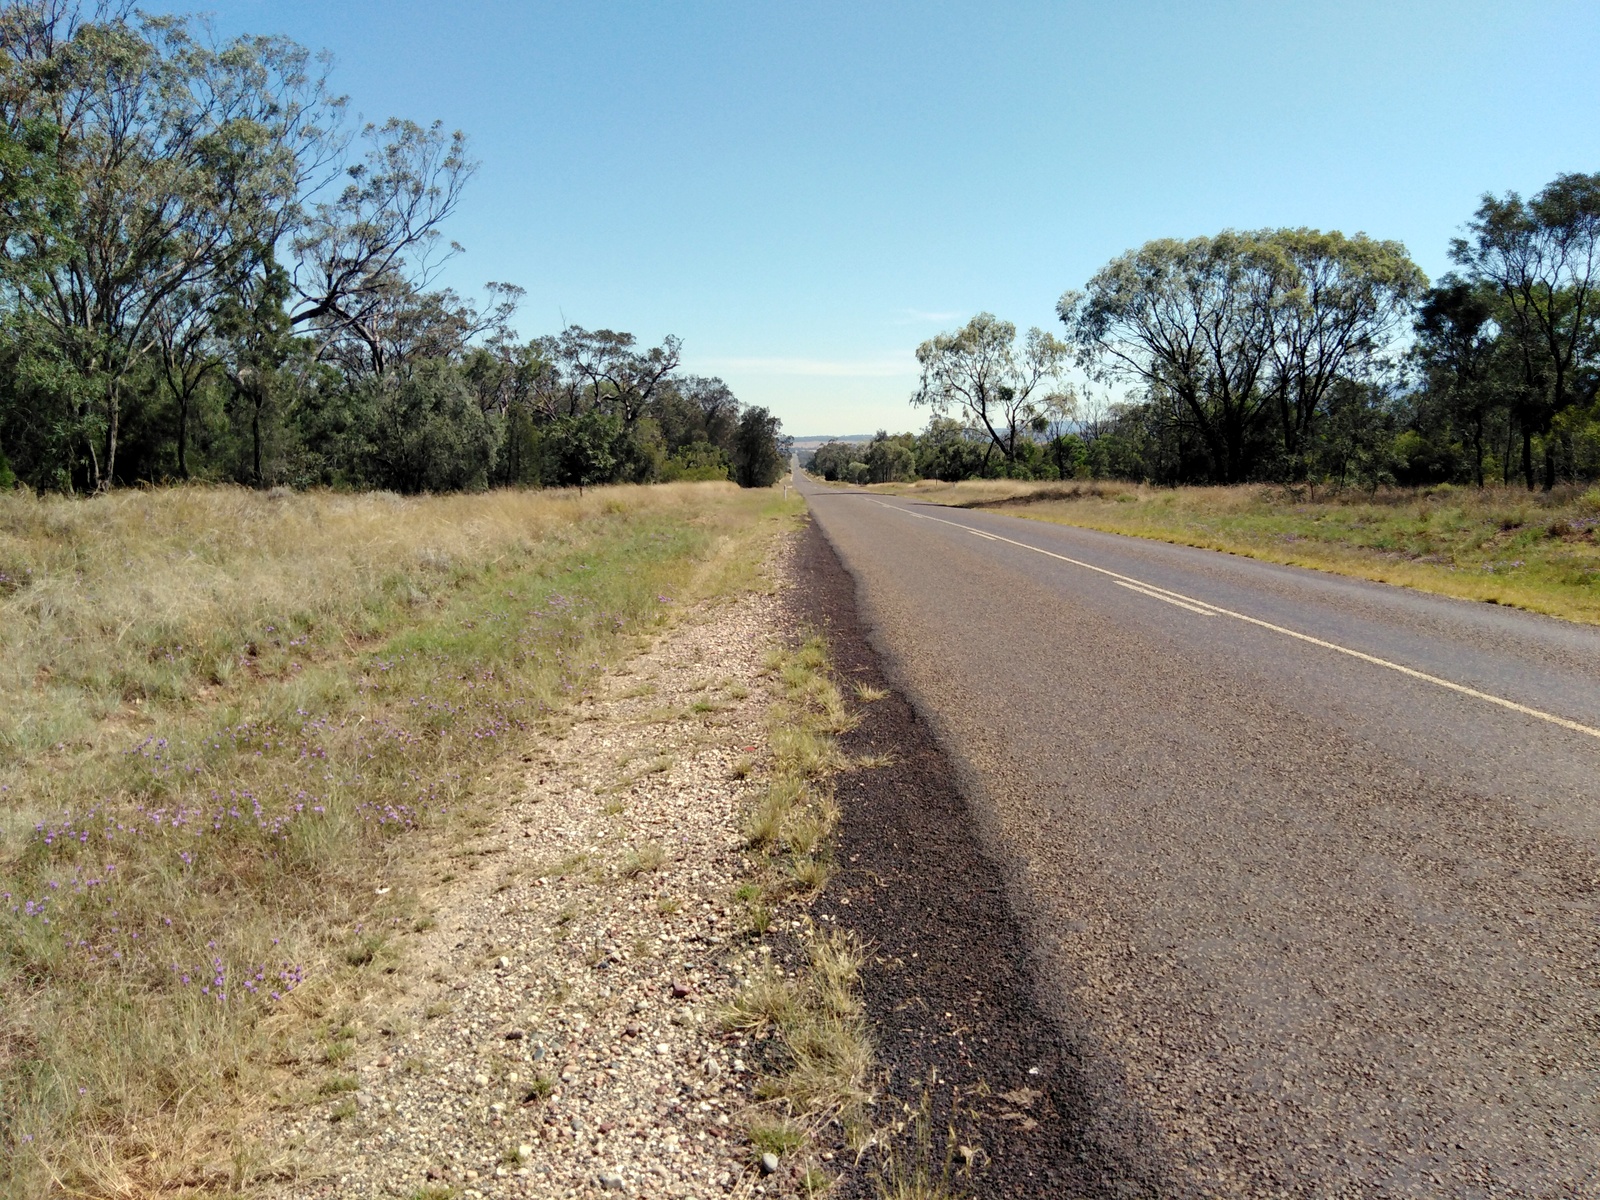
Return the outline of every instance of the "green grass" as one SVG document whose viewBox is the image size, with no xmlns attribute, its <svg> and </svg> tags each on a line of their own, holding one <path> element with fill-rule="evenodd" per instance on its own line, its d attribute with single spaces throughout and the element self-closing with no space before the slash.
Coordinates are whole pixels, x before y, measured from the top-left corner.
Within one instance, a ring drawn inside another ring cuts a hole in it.
<svg viewBox="0 0 1600 1200">
<path fill-rule="evenodd" d="M 974 481 L 968 483 L 896 485 L 893 490 L 956 506 L 991 508 L 1011 515 L 1206 548 L 1384 582 L 1455 597 L 1522 608 L 1578 622 L 1600 623 L 1600 489 L 1557 489 L 1549 494 L 1502 487 L 1401 489 L 1333 492 L 1263 486 L 1161 489 L 1119 483 Z"/>
<path fill-rule="evenodd" d="M 280 499 L 234 489 L 183 488 L 78 501 L 0 495 L 0 977 L 0 1195 L 155 1196 L 227 1175 L 242 1149 L 235 1131 L 283 1091 L 274 1062 L 345 1063 L 365 1034 L 346 1018 L 351 997 L 404 967 L 408 932 L 429 926 L 425 889 L 442 878 L 441 861 L 485 824 L 513 764 L 593 678 L 698 599 L 757 586 L 768 536 L 792 523 L 799 504 L 715 484 L 426 498 L 302 495 Z"/>
</svg>

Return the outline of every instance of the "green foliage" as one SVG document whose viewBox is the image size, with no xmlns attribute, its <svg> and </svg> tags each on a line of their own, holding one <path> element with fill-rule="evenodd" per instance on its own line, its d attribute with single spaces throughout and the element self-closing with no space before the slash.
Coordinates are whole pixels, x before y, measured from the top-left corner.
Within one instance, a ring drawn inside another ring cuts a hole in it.
<svg viewBox="0 0 1600 1200">
<path fill-rule="evenodd" d="M 727 480 L 731 478 L 731 464 L 727 453 L 721 447 L 706 441 L 695 441 L 679 448 L 663 465 L 661 475 L 662 481 L 706 481 Z"/>
<path fill-rule="evenodd" d="M 553 485 L 583 487 L 608 481 L 617 465 L 623 431 L 620 420 L 596 408 L 580 414 L 559 418 L 548 426 L 546 437 L 546 480 Z"/>
<path fill-rule="evenodd" d="M 1046 381 L 1058 378 L 1066 365 L 1068 346 L 1035 327 L 1018 344 L 1016 326 L 987 312 L 978 314 L 961 329 L 925 341 L 916 352 L 923 376 L 911 404 L 930 408 L 934 416 L 947 417 L 956 413 L 970 428 L 987 434 L 995 449 L 1013 463 L 1041 412 L 1038 390 Z"/>
<path fill-rule="evenodd" d="M 97 490 L 174 478 L 417 492 L 685 479 L 766 478 L 772 466 L 752 425 L 740 447 L 740 403 L 722 380 L 678 374 L 681 346 L 674 336 L 644 347 L 629 332 L 573 327 L 522 342 L 509 326 L 522 290 L 493 282 L 482 305 L 431 285 L 439 261 L 455 252 L 443 229 L 476 169 L 463 134 L 397 117 L 367 125 L 348 138 L 338 129 L 343 107 L 307 50 L 278 36 L 218 41 L 198 18 L 147 15 L 124 5 L 87 6 L 18 0 L 0 6 L 0 437 L 16 475 L 35 490 Z M 330 167 L 342 168 L 343 189 L 307 193 Z"/>
<path fill-rule="evenodd" d="M 370 413 L 370 480 L 379 486 L 405 494 L 473 490 L 486 486 L 495 440 L 489 422 L 476 403 L 459 370 L 449 363 L 426 363 L 414 369 L 365 381 L 362 388 Z"/>
<path fill-rule="evenodd" d="M 1600 180 L 1599 175 L 1562 175 L 1531 198 L 1488 196 L 1450 254 L 1462 270 L 1431 288 L 1400 243 L 1302 228 L 1233 232 L 1186 240 L 1157 239 L 1117 257 L 1057 305 L 1077 358 L 1092 382 L 1120 387 L 1084 412 L 1073 388 L 1033 399 L 1032 389 L 1062 361 L 1042 340 L 1016 345 L 1014 327 L 987 314 L 918 348 L 924 378 L 912 402 L 935 412 L 926 431 L 910 441 L 916 475 L 948 481 L 1002 476 L 1015 479 L 1119 478 L 1163 484 L 1271 481 L 1364 488 L 1521 479 L 1528 488 L 1600 478 Z M 884 444 L 864 470 L 872 448 L 830 444 L 814 454 L 811 467 L 829 479 L 886 482 L 908 474 Z"/>
<path fill-rule="evenodd" d="M 786 466 L 778 446 L 778 431 L 782 423 L 764 408 L 752 407 L 740 414 L 735 435 L 733 455 L 734 477 L 739 486 L 747 488 L 771 487 L 780 478 Z"/>
</svg>

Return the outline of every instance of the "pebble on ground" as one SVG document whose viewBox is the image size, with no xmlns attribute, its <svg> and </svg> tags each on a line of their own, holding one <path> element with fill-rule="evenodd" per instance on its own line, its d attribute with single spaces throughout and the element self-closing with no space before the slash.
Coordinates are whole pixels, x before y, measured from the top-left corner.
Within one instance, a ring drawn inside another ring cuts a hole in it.
<svg viewBox="0 0 1600 1200">
<path fill-rule="evenodd" d="M 284 1200 L 336 1197 L 698 1197 L 787 1194 L 795 1183 L 781 1170 L 765 1173 L 740 1122 L 751 1101 L 745 1045 L 723 1032 L 716 1018 L 754 959 L 732 895 L 744 870 L 739 818 L 765 758 L 765 713 L 773 697 L 760 666 L 785 627 L 779 597 L 756 593 L 689 613 L 642 655 L 600 679 L 574 712 L 572 729 L 554 744 L 531 745 L 527 780 L 480 842 L 484 866 L 430 895 L 438 927 L 412 941 L 404 969 L 407 992 L 374 1025 L 391 1033 L 370 1038 L 339 1071 L 354 1087 L 281 1114 L 263 1138 L 294 1178 L 273 1189 Z M 791 550 L 772 569 L 783 580 Z"/>
</svg>

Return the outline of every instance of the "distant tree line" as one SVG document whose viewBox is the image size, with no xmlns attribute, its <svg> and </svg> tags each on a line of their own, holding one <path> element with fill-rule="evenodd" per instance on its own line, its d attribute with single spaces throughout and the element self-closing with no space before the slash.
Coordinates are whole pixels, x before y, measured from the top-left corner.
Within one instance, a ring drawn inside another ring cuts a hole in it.
<svg viewBox="0 0 1600 1200">
<path fill-rule="evenodd" d="M 1169 484 L 1264 480 L 1351 485 L 1520 482 L 1530 489 L 1600 477 L 1600 175 L 1561 175 L 1531 198 L 1486 196 L 1449 254 L 1456 268 L 1432 287 L 1399 243 L 1301 228 L 1151 241 L 1114 259 L 1057 305 L 1063 338 L 1034 329 L 1019 341 L 1015 327 L 987 313 L 918 347 L 923 379 L 911 402 L 933 413 L 925 433 L 824 446 L 814 454 L 814 469 L 840 479 L 1111 476 Z M 1088 383 L 1063 387 L 1062 375 L 1075 364 Z"/>
<path fill-rule="evenodd" d="M 608 482 L 732 478 L 747 486 L 769 486 L 783 469 L 778 420 L 764 409 L 743 406 L 721 380 L 682 373 L 677 338 L 646 348 L 628 333 L 573 328 L 523 341 L 510 327 L 522 289 L 493 282 L 480 302 L 438 285 L 440 266 L 460 250 L 443 231 L 475 169 L 464 135 L 397 119 L 348 131 L 345 100 L 330 89 L 327 62 L 281 36 L 219 40 L 200 19 L 142 14 L 125 0 L 5 0 L 0 3 L 0 482 L 72 492 L 181 479 L 428 491 L 519 485 L 583 486 Z"/>
</svg>

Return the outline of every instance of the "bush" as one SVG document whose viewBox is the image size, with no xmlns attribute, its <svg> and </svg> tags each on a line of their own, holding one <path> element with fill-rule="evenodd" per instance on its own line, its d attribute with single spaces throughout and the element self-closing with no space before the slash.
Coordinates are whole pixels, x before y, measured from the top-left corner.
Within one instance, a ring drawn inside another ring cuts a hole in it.
<svg viewBox="0 0 1600 1200">
<path fill-rule="evenodd" d="M 381 488 L 408 494 L 480 489 L 487 485 L 494 447 L 493 431 L 458 370 L 449 364 L 428 364 L 418 369 L 368 381 L 363 385 L 371 412 L 370 477 Z"/>
<path fill-rule="evenodd" d="M 742 487 L 770 487 L 781 477 L 785 465 L 778 448 L 777 437 L 782 422 L 763 407 L 751 407 L 740 415 L 735 434 L 734 457 L 735 481 Z"/>
<path fill-rule="evenodd" d="M 731 479 L 731 464 L 727 454 L 719 447 L 707 441 L 696 441 L 680 448 L 662 465 L 660 477 L 664 482 L 685 481 L 721 481 Z"/>
</svg>

